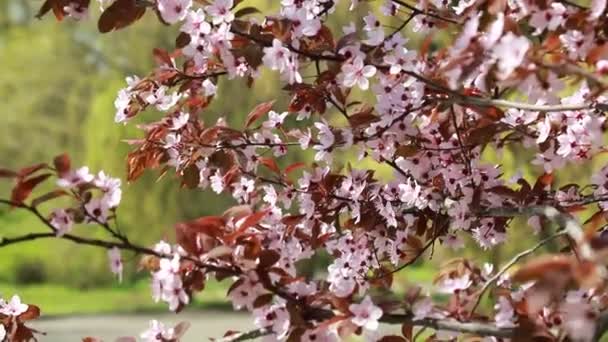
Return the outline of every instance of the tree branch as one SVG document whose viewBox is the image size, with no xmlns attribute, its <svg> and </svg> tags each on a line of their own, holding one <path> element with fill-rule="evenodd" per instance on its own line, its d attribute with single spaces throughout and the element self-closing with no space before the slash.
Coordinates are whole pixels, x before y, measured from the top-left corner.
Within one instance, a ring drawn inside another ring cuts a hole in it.
<svg viewBox="0 0 608 342">
<path fill-rule="evenodd" d="M 254 339 L 265 336 L 272 332 L 267 329 L 257 329 L 247 332 L 233 334 L 216 340 L 219 342 L 233 342 L 244 341 Z"/>
<path fill-rule="evenodd" d="M 440 319 L 428 318 L 417 320 L 413 319 L 413 315 L 409 313 L 403 314 L 385 314 L 378 321 L 388 324 L 405 324 L 438 330 L 443 330 L 461 333 L 465 333 L 474 334 L 480 336 L 490 336 L 508 338 L 514 335 L 516 328 L 500 328 L 492 324 L 480 322 L 462 322 L 452 319 Z M 222 342 L 230 342 L 243 341 L 256 338 L 272 333 L 266 329 L 256 329 L 245 333 L 236 334 L 218 340 Z M 323 309 L 316 309 L 311 312 L 311 317 L 318 321 L 322 321 L 333 318 L 335 316 L 331 311 Z"/>
<path fill-rule="evenodd" d="M 570 214 L 561 212 L 553 206 L 545 205 L 538 206 L 489 208 L 481 212 L 481 215 L 492 217 L 511 217 L 521 215 L 531 216 L 532 215 L 542 215 L 562 228 L 578 245 L 581 250 L 581 255 L 583 258 L 590 259 L 593 257 L 593 251 L 585 238 L 583 230 L 578 221 Z"/>
</svg>

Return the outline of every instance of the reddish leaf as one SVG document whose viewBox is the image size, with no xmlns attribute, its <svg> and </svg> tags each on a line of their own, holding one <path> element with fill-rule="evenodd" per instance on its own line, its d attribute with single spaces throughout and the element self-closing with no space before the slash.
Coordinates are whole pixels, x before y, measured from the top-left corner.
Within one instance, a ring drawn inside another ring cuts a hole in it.
<svg viewBox="0 0 608 342">
<path fill-rule="evenodd" d="M 273 298 L 273 295 L 269 293 L 270 294 L 265 294 L 258 297 L 254 300 L 253 305 L 254 308 L 259 308 L 266 305 L 270 304 Z"/>
<path fill-rule="evenodd" d="M 184 321 L 180 322 L 173 328 L 174 335 L 174 338 L 180 339 L 186 332 L 190 327 L 192 325 L 188 322 Z"/>
<path fill-rule="evenodd" d="M 273 250 L 265 250 L 261 252 L 259 256 L 259 260 L 258 269 L 263 270 L 268 268 L 272 266 L 278 261 L 279 261 L 280 257 L 279 253 Z"/>
<path fill-rule="evenodd" d="M 234 232 L 224 237 L 224 241 L 228 244 L 231 244 L 249 228 L 255 225 L 261 221 L 266 215 L 268 211 L 264 209 L 264 211 L 257 212 L 250 215 L 246 218 L 243 221 Z"/>
<path fill-rule="evenodd" d="M 176 48 L 180 48 L 180 49 L 186 46 L 190 43 L 191 39 L 190 35 L 184 32 L 180 32 L 180 33 L 177 37 L 175 42 Z"/>
<path fill-rule="evenodd" d="M 247 205 L 238 205 L 230 208 L 225 211 L 222 215 L 227 221 L 233 218 L 236 222 L 237 221 L 244 217 L 252 214 L 253 212 L 251 206 Z"/>
<path fill-rule="evenodd" d="M 306 164 L 303 162 L 297 162 L 290 165 L 285 168 L 285 174 L 288 174 L 294 171 L 299 168 L 304 167 Z"/>
<path fill-rule="evenodd" d="M 16 329 L 15 329 L 7 336 L 9 341 L 14 342 L 28 342 L 34 340 L 36 340 L 34 336 L 34 330 L 33 330 L 26 326 L 22 323 L 17 323 Z"/>
<path fill-rule="evenodd" d="M 522 283 L 537 280 L 549 276 L 553 273 L 562 274 L 566 277 L 571 272 L 572 264 L 572 258 L 567 255 L 547 255 L 532 260 L 528 262 L 523 266 L 513 275 L 512 280 L 516 282 Z"/>
<path fill-rule="evenodd" d="M 18 182 L 16 186 L 13 188 L 11 198 L 13 202 L 21 204 L 31 193 L 35 187 L 48 178 L 52 174 L 49 173 L 41 175 Z"/>
<path fill-rule="evenodd" d="M 32 207 L 36 207 L 41 204 L 45 202 L 68 194 L 65 190 L 58 189 L 47 193 L 32 200 L 31 205 Z"/>
<path fill-rule="evenodd" d="M 233 292 L 233 291 L 239 287 L 245 282 L 245 278 L 240 278 L 232 284 L 229 288 L 227 292 L 227 295 L 231 295 L 229 294 Z"/>
<path fill-rule="evenodd" d="M 34 320 L 40 317 L 40 310 L 38 306 L 30 304 L 28 304 L 28 307 L 26 311 L 17 317 L 20 322 L 26 322 L 24 321 Z"/>
<path fill-rule="evenodd" d="M 52 9 L 54 1 L 52 0 L 46 0 L 40 8 L 37 14 L 36 13 L 36 18 L 40 19 L 47 13 Z M 59 20 L 61 20 L 61 18 L 56 18 Z"/>
<path fill-rule="evenodd" d="M 240 17 L 252 14 L 260 13 L 260 10 L 254 7 L 245 7 L 235 12 L 234 15 L 236 18 L 240 18 Z"/>
<path fill-rule="evenodd" d="M 265 217 L 268 212 L 269 211 L 265 210 L 250 215 L 240 224 L 239 229 L 245 229 L 250 227 L 258 223 Z"/>
<path fill-rule="evenodd" d="M 98 22 L 98 28 L 101 33 L 106 33 L 123 28 L 133 23 L 144 15 L 146 8 L 138 5 L 136 0 L 116 0 L 115 2 L 102 12 Z"/>
<path fill-rule="evenodd" d="M 379 340 L 377 341 L 381 342 L 408 342 L 408 340 L 403 337 L 396 335 L 388 335 L 383 337 Z"/>
<path fill-rule="evenodd" d="M 182 183 L 184 185 L 188 188 L 193 189 L 197 188 L 200 182 L 200 173 L 198 167 L 195 165 L 189 165 L 189 166 L 185 168 L 183 172 Z"/>
<path fill-rule="evenodd" d="M 254 122 L 262 116 L 268 113 L 271 109 L 274 103 L 274 100 L 268 102 L 262 103 L 258 105 L 247 115 L 246 124 L 245 126 L 248 127 Z"/>
<path fill-rule="evenodd" d="M 273 158 L 261 157 L 257 159 L 260 163 L 261 164 L 265 166 L 274 172 L 278 174 L 280 174 L 280 170 L 276 162 Z"/>
<path fill-rule="evenodd" d="M 336 49 L 334 50 L 338 51 L 345 47 L 345 46 L 353 44 L 357 39 L 357 34 L 355 32 L 347 34 L 339 39 L 336 45 Z"/>
<path fill-rule="evenodd" d="M 222 217 L 212 216 L 207 216 L 191 221 L 179 223 L 175 224 L 176 240 L 177 243 L 190 253 L 195 254 L 209 251 L 217 244 L 215 239 L 223 235 L 223 230 L 225 226 L 225 221 Z"/>
<path fill-rule="evenodd" d="M 60 177 L 61 177 L 70 171 L 71 168 L 71 164 L 70 159 L 68 155 L 64 153 L 64 154 L 55 157 L 53 162 L 54 162 L 55 169 L 56 169 Z"/>
<path fill-rule="evenodd" d="M 22 168 L 22 169 L 18 171 L 18 176 L 22 178 L 24 178 L 48 166 L 46 163 L 39 163 L 41 164 L 36 164 L 28 167 Z"/>
<path fill-rule="evenodd" d="M 153 51 L 153 55 L 155 59 L 157 64 L 161 66 L 164 65 L 173 66 L 173 62 L 169 54 L 166 50 L 159 48 L 154 48 Z"/>
<path fill-rule="evenodd" d="M 412 341 L 413 331 L 413 326 L 409 324 L 404 323 L 403 325 L 402 323 L 401 331 L 403 335 L 408 341 Z"/>
</svg>

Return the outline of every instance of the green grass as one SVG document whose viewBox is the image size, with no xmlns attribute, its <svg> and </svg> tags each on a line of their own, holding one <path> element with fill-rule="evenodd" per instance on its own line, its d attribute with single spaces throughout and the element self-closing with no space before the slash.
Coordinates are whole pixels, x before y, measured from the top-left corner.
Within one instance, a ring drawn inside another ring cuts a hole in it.
<svg viewBox="0 0 608 342">
<path fill-rule="evenodd" d="M 164 303 L 153 303 L 148 283 L 143 281 L 130 286 L 117 286 L 113 288 L 104 288 L 81 290 L 55 284 L 29 285 L 25 286 L 0 283 L 0 294 L 6 298 L 18 293 L 24 302 L 36 305 L 40 307 L 44 315 L 98 314 L 103 313 L 128 313 L 154 311 L 166 311 L 168 306 Z M 199 309 L 216 308 L 230 308 L 226 298 L 227 283 L 223 282 L 210 281 L 203 292 L 195 296 L 193 303 L 190 307 Z"/>
</svg>

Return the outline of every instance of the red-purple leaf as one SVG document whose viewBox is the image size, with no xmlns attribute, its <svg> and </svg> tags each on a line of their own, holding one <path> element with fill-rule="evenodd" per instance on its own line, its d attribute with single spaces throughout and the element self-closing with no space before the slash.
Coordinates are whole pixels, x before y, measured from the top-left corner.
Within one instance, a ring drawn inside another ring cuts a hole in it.
<svg viewBox="0 0 608 342">
<path fill-rule="evenodd" d="M 261 252 L 259 256 L 259 260 L 258 269 L 262 270 L 270 267 L 274 265 L 280 259 L 280 255 L 276 251 L 272 250 L 265 250 Z"/>
<path fill-rule="evenodd" d="M 275 101 L 271 101 L 263 103 L 262 103 L 258 105 L 247 115 L 246 124 L 245 126 L 248 127 L 254 122 L 262 116 L 268 113 L 271 109 Z"/>
<path fill-rule="evenodd" d="M 98 22 L 98 28 L 101 33 L 106 33 L 123 28 L 133 23 L 144 15 L 146 8 L 138 5 L 136 0 L 116 0 L 115 2 L 102 12 Z"/>
<path fill-rule="evenodd" d="M 58 189 L 47 193 L 32 200 L 31 205 L 32 207 L 36 207 L 41 204 L 47 201 L 63 196 L 67 195 L 69 194 L 65 191 L 60 189 Z"/>
<path fill-rule="evenodd" d="M 260 163 L 261 164 L 265 166 L 274 172 L 278 174 L 280 174 L 280 170 L 276 162 L 273 158 L 261 157 L 257 159 Z"/>
<path fill-rule="evenodd" d="M 252 14 L 260 13 L 260 10 L 254 7 L 245 7 L 235 12 L 234 15 L 236 18 L 240 18 L 240 17 Z"/>
<path fill-rule="evenodd" d="M 12 191 L 11 200 L 16 203 L 20 204 L 30 195 L 34 188 L 49 177 L 52 175 L 48 172 L 47 174 L 43 174 L 35 177 L 24 180 L 19 181 L 13 189 Z"/>
<path fill-rule="evenodd" d="M 296 170 L 297 169 L 304 167 L 306 164 L 303 162 L 297 162 L 290 165 L 285 168 L 285 174 L 288 174 Z"/>
<path fill-rule="evenodd" d="M 254 308 L 259 308 L 266 305 L 270 304 L 273 298 L 273 295 L 269 293 L 267 294 L 265 294 L 258 297 L 254 300 L 253 305 Z"/>
<path fill-rule="evenodd" d="M 70 159 L 68 155 L 64 153 L 64 154 L 55 157 L 53 162 L 54 162 L 55 169 L 56 169 L 60 177 L 69 172 L 71 168 L 71 164 Z"/>
</svg>

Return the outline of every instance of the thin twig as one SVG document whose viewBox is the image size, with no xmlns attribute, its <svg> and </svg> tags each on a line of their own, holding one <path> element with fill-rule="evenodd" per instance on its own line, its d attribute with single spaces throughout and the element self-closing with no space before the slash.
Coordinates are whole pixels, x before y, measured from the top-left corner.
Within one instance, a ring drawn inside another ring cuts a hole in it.
<svg viewBox="0 0 608 342">
<path fill-rule="evenodd" d="M 495 217 L 511 217 L 519 215 L 525 215 L 529 216 L 534 215 L 542 215 L 562 228 L 579 246 L 582 258 L 591 259 L 594 253 L 589 244 L 585 239 L 583 230 L 578 221 L 570 214 L 561 212 L 553 206 L 547 205 L 540 205 L 536 206 L 516 207 L 508 207 L 490 208 L 481 212 L 481 215 Z"/>
<path fill-rule="evenodd" d="M 470 312 L 469 317 L 472 317 L 476 309 L 479 305 L 485 292 L 504 274 L 513 266 L 525 257 L 533 253 L 547 243 L 560 236 L 566 235 L 566 231 L 560 231 L 542 240 L 532 247 L 519 253 L 512 258 L 508 263 L 504 265 L 502 269 L 484 283 L 483 287 L 482 287 Z"/>
</svg>

